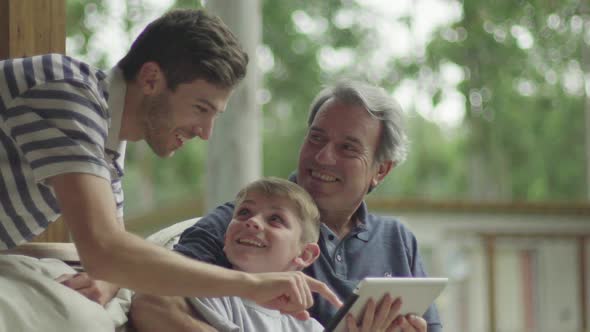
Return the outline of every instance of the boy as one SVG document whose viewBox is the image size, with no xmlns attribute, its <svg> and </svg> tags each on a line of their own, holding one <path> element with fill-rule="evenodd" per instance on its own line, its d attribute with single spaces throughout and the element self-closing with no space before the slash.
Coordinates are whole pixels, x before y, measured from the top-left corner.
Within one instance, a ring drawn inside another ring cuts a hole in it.
<svg viewBox="0 0 590 332">
<path fill-rule="evenodd" d="M 236 197 L 236 209 L 226 234 L 224 244 L 224 251 L 234 270 L 252 273 L 299 271 L 313 263 L 319 255 L 320 251 L 317 242 L 319 235 L 319 212 L 312 199 L 306 191 L 292 182 L 276 178 L 265 178 L 252 182 L 240 191 Z M 237 297 L 221 297 L 219 298 L 189 298 L 188 301 L 196 311 L 197 316 L 221 331 L 323 331 L 322 325 L 312 318 L 305 320 L 299 320 L 290 315 L 283 315 L 280 311 L 263 308 L 251 301 Z M 142 318 L 142 307 L 133 305 L 131 309 L 135 327 L 141 332 L 158 328 Z M 190 331 L 194 327 L 184 326 Z"/>
</svg>

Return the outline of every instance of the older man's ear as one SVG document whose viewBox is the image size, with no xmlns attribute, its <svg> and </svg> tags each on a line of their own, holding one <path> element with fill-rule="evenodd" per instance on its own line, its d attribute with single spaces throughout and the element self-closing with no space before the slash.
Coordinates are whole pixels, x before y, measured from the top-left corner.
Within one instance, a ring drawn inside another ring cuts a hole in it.
<svg viewBox="0 0 590 332">
<path fill-rule="evenodd" d="M 383 180 L 395 166 L 394 162 L 390 160 L 389 160 L 379 163 L 378 167 L 377 172 L 373 177 L 371 180 L 371 184 L 369 192 L 370 192 L 382 182 Z"/>
</svg>

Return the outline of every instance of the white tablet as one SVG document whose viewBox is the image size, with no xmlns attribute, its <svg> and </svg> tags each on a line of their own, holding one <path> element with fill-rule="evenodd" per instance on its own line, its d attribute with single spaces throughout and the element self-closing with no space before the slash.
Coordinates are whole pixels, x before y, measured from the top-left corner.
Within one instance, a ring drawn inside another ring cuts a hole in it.
<svg viewBox="0 0 590 332">
<path fill-rule="evenodd" d="M 402 305 L 400 314 L 404 315 L 409 313 L 413 313 L 422 316 L 446 286 L 448 278 L 408 278 L 365 278 L 358 284 L 353 293 L 346 301 L 326 327 L 325 331 L 330 332 L 340 332 L 346 330 L 346 314 L 350 312 L 360 321 L 366 304 L 369 298 L 373 298 L 378 304 L 382 297 L 388 293 L 392 296 L 394 300 L 398 297 L 402 297 Z"/>
</svg>

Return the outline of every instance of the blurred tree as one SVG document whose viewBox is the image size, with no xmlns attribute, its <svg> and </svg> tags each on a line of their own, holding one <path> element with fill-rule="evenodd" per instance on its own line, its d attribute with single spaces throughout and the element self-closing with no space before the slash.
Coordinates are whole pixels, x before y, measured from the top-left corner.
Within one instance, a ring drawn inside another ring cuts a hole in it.
<svg viewBox="0 0 590 332">
<path fill-rule="evenodd" d="M 66 14 L 67 18 L 66 31 L 68 52 L 72 50 L 76 53 L 84 55 L 89 54 L 89 42 L 96 31 L 97 27 L 93 22 L 100 18 L 104 19 L 104 15 L 108 15 L 107 9 L 103 1 L 93 0 L 68 0 L 66 3 Z M 103 67 L 105 63 L 106 53 L 94 58 L 96 67 Z"/>
<path fill-rule="evenodd" d="M 467 195 L 475 199 L 558 200 L 583 199 L 586 191 L 585 174 L 584 132 L 583 73 L 580 62 L 580 49 L 584 42 L 584 27 L 590 24 L 588 15 L 580 12 L 581 1 L 521 1 L 507 2 L 462 1 L 463 18 L 452 26 L 443 28 L 427 48 L 427 64 L 436 73 L 440 73 L 442 64 L 449 62 L 462 66 L 466 77 L 459 88 L 465 99 L 465 124 L 468 134 L 460 143 L 466 153 L 454 157 L 463 159 L 469 164 L 469 183 Z"/>
<path fill-rule="evenodd" d="M 585 115 L 585 99 L 590 66 L 587 51 L 590 40 L 590 17 L 587 3 L 583 0 L 452 1 L 443 3 L 459 12 L 455 20 L 438 27 L 433 35 L 423 40 L 420 17 L 425 1 L 410 1 L 407 13 L 393 18 L 363 1 L 339 0 L 312 2 L 298 0 L 285 2 L 262 0 L 262 43 L 251 57 L 256 57 L 262 76 L 262 88 L 256 93 L 263 110 L 263 174 L 286 177 L 296 168 L 299 147 L 306 130 L 306 118 L 309 105 L 323 84 L 343 76 L 364 79 L 382 86 L 399 98 L 411 101 L 406 106 L 412 148 L 407 162 L 399 166 L 376 191 L 374 195 L 420 197 L 436 199 L 565 200 L 584 200 L 590 181 L 590 135 L 586 140 Z M 142 200 L 128 200 L 128 210 L 149 208 L 167 201 L 193 197 L 204 184 L 200 175 L 204 174 L 205 146 L 201 143 L 191 143 L 171 160 L 158 160 L 144 144 L 129 145 L 126 169 L 126 193 L 142 192 Z M 68 46 L 101 68 L 107 62 L 109 47 L 91 47 L 97 42 L 93 38 L 101 22 L 115 11 L 110 1 L 68 0 Z M 151 2 L 137 0 L 117 3 L 127 40 L 132 40 L 146 20 L 162 13 L 153 11 Z M 453 99 L 458 102 L 449 104 L 463 117 L 453 125 L 444 124 L 443 108 Z M 172 6 L 200 6 L 200 1 L 171 1 Z M 455 72 L 455 82 L 449 82 L 449 71 Z M 410 32 L 404 38 L 403 29 Z"/>
</svg>

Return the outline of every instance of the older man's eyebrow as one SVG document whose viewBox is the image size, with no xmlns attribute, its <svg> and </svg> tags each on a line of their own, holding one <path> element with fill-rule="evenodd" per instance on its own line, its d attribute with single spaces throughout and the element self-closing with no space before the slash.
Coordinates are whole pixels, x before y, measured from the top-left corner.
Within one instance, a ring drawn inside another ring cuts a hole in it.
<svg viewBox="0 0 590 332">
<path fill-rule="evenodd" d="M 347 135 L 346 137 L 345 135 L 345 140 L 346 140 L 358 145 L 363 145 L 362 141 L 358 138 L 354 136 Z M 318 127 L 310 127 L 310 130 L 308 131 L 313 132 L 323 133 L 327 132 L 325 130 Z"/>
<path fill-rule="evenodd" d="M 363 145 L 361 141 L 357 137 L 351 136 L 346 136 L 345 138 L 346 140 L 351 142 L 357 145 L 358 145 L 362 146 Z"/>
</svg>

